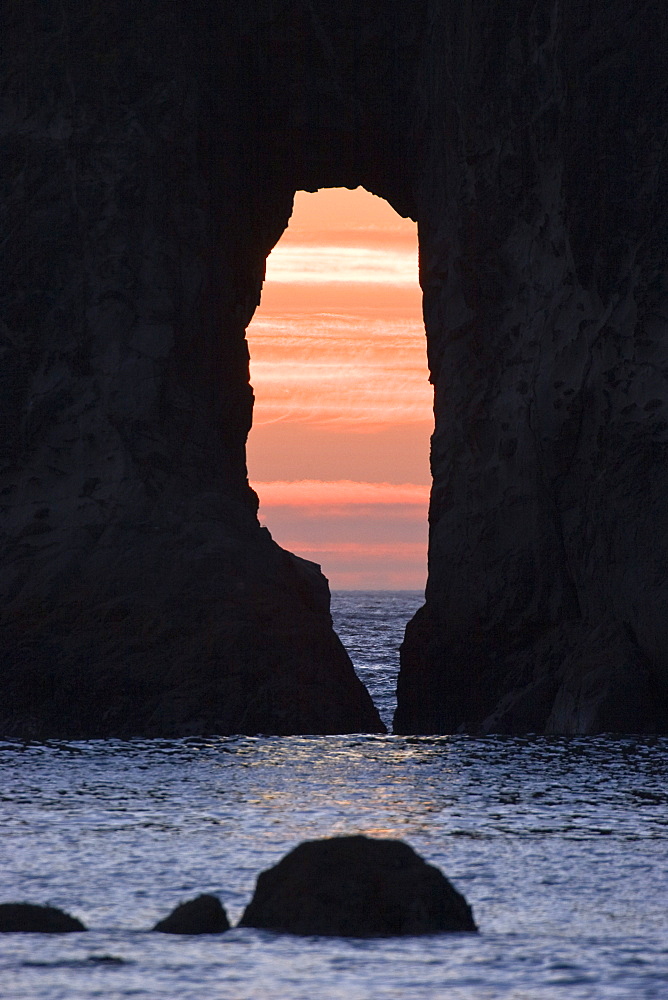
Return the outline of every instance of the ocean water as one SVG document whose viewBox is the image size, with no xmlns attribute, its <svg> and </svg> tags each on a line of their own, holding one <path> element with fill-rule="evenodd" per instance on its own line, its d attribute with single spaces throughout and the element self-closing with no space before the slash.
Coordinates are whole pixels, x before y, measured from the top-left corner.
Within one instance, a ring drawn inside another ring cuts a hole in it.
<svg viewBox="0 0 668 1000">
<path fill-rule="evenodd" d="M 399 666 L 399 648 L 403 640 L 406 623 L 424 602 L 424 591 L 335 591 L 332 595 L 332 616 L 335 629 L 349 653 L 358 674 L 369 690 L 383 721 L 390 733 L 396 702 L 396 682 Z"/>
<path fill-rule="evenodd" d="M 0 934 L 0 997 L 7 1000 L 80 1000 L 92 998 L 147 1000 L 428 1000 L 585 1000 L 664 1000 L 668 995 L 668 740 L 664 738 L 530 738 L 406 737 L 357 735 L 344 737 L 230 738 L 0 745 L 0 901 L 25 900 L 59 906 L 83 920 L 89 932 L 69 935 Z M 179 902 L 205 891 L 219 895 L 234 922 L 252 895 L 256 875 L 305 838 L 358 832 L 404 839 L 447 874 L 472 905 L 481 934 L 363 941 L 283 936 L 246 929 L 192 939 L 147 932 Z M 418 594 L 334 594 L 334 614 L 339 630 L 387 719 L 391 714 L 397 649 L 405 621 L 419 603 Z"/>
</svg>

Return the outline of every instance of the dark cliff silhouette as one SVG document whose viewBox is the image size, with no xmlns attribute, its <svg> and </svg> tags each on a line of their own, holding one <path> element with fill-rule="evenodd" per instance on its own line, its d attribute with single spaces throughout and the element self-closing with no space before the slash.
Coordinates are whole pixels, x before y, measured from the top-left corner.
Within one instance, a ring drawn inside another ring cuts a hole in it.
<svg viewBox="0 0 668 1000">
<path fill-rule="evenodd" d="M 361 184 L 418 222 L 425 319 L 435 400 L 429 578 L 425 606 L 409 626 L 402 652 L 396 727 L 401 732 L 585 732 L 668 729 L 667 488 L 666 91 L 662 69 L 668 17 L 664 3 L 491 0 L 474 5 L 443 0 L 149 3 L 4 1 L 0 311 L 2 734 L 26 736 L 163 735 L 210 732 L 338 732 L 381 728 L 377 715 L 330 626 L 327 586 L 317 568 L 282 551 L 256 521 L 256 498 L 247 485 L 244 447 L 253 412 L 244 331 L 259 300 L 266 257 L 287 224 L 295 190 Z"/>
</svg>

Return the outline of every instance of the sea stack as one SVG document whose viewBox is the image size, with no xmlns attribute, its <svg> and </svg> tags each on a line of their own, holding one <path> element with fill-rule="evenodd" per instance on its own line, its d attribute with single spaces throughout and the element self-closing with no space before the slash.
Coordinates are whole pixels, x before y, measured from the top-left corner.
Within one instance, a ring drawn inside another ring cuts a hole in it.
<svg viewBox="0 0 668 1000">
<path fill-rule="evenodd" d="M 402 655 L 395 729 L 417 733 L 667 731 L 668 723 L 668 297 L 666 258 L 665 46 L 668 12 L 665 2 L 547 0 L 340 2 L 170 0 L 170 5 L 26 1 L 3 10 L 3 189 L 0 258 L 0 735 L 24 738 L 383 731 L 381 721 L 331 626 L 328 586 L 318 567 L 284 552 L 260 525 L 244 459 L 253 403 L 245 331 L 260 298 L 267 256 L 288 224 L 295 190 L 362 185 L 417 222 L 430 372 L 435 392 L 428 583 L 425 606 L 408 629 Z"/>
</svg>

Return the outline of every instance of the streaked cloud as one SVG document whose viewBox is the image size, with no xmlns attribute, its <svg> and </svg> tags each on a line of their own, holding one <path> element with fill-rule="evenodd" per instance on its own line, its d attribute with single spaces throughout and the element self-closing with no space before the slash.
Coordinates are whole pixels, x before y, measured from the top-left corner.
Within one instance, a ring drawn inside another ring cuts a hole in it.
<svg viewBox="0 0 668 1000">
<path fill-rule="evenodd" d="M 286 505 L 311 507 L 315 505 L 337 506 L 346 505 L 417 505 L 423 508 L 428 501 L 430 488 L 426 485 L 410 483 L 398 484 L 393 483 L 363 482 L 347 480 L 333 481 L 309 480 L 275 481 L 263 482 L 253 481 L 252 485 L 260 497 L 262 506 Z"/>
<path fill-rule="evenodd" d="M 365 246 L 317 246 L 283 245 L 279 243 L 267 260 L 266 281 L 296 284 L 316 283 L 320 284 L 335 283 L 386 285 L 405 285 L 414 286 L 418 281 L 417 251 L 394 248 L 385 249 Z"/>
<path fill-rule="evenodd" d="M 291 551 L 322 566 L 333 588 L 422 588 L 426 579 L 427 512 L 429 488 L 426 484 L 304 480 L 298 481 L 251 482 L 260 499 L 259 520 L 268 527 L 277 542 Z"/>
<path fill-rule="evenodd" d="M 295 547 L 299 544 L 301 555 L 305 558 L 314 559 L 315 556 L 332 555 L 340 555 L 353 556 L 358 562 L 360 558 L 389 559 L 393 560 L 395 566 L 406 559 L 417 562 L 422 560 L 424 556 L 424 546 L 419 543 L 396 541 L 383 544 L 365 544 L 350 542 L 325 543 L 318 545 L 307 545 L 295 538 L 290 541 L 290 547 Z"/>
<path fill-rule="evenodd" d="M 255 416 L 256 426 L 281 420 L 326 424 L 359 425 L 367 430 L 372 426 L 431 421 L 433 395 L 427 377 L 424 331 L 413 318 L 376 316 L 317 313 L 258 317 L 249 333 L 251 356 L 251 375 L 257 401 Z"/>
</svg>

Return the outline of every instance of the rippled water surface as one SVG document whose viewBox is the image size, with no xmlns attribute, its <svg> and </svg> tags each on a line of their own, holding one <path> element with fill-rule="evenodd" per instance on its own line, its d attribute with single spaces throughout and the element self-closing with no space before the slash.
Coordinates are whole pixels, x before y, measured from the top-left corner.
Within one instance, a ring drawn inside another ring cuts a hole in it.
<svg viewBox="0 0 668 1000">
<path fill-rule="evenodd" d="M 9 1000 L 76 1000 L 95 997 L 178 1000 L 279 1000 L 421 998 L 548 1000 L 668 998 L 667 739 L 590 739 L 350 736 L 299 738 L 222 738 L 199 740 L 0 745 L 0 901 L 20 899 L 57 905 L 83 920 L 90 932 L 61 936 L 0 934 L 0 996 Z M 193 939 L 146 933 L 173 905 L 202 891 L 219 894 L 234 922 L 251 897 L 256 876 L 302 839 L 351 832 L 403 838 L 446 873 L 472 904 L 481 934 L 369 941 L 278 936 L 247 929 Z M 394 595 L 337 595 L 336 618 L 357 615 L 353 641 L 340 626 L 346 644 L 363 646 L 364 601 L 370 602 L 374 652 L 366 651 L 366 676 L 386 690 L 400 633 L 401 600 Z M 404 622 L 419 601 L 405 594 Z"/>
<path fill-rule="evenodd" d="M 335 629 L 349 652 L 358 673 L 371 693 L 382 719 L 390 732 L 396 703 L 396 681 L 399 665 L 399 647 L 403 640 L 406 623 L 424 602 L 424 593 L 419 591 L 337 591 L 332 596 L 332 615 Z"/>
</svg>

